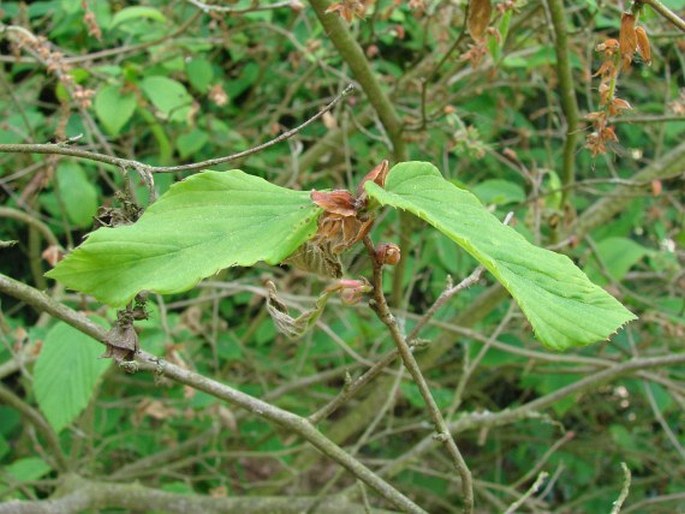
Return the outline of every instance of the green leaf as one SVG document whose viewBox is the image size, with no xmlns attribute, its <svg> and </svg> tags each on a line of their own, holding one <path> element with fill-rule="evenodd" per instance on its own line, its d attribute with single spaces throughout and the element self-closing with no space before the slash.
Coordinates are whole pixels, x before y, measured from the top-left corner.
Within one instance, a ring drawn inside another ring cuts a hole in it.
<svg viewBox="0 0 685 514">
<path fill-rule="evenodd" d="M 208 90 L 214 76 L 213 70 L 211 64 L 208 60 L 200 58 L 194 58 L 186 63 L 186 72 L 191 85 L 198 91 L 205 94 Z"/>
<path fill-rule="evenodd" d="M 596 245 L 597 257 L 594 256 L 585 268 L 585 271 L 592 280 L 602 284 L 607 283 L 607 280 L 602 273 L 599 265 L 596 259 L 598 257 L 613 280 L 618 281 L 622 280 L 631 267 L 641 260 L 645 256 L 651 254 L 651 250 L 630 239 L 622 237 L 610 237 L 603 240 Z"/>
<path fill-rule="evenodd" d="M 141 18 L 145 18 L 163 23 L 166 22 L 166 18 L 162 12 L 155 8 L 144 6 L 133 6 L 123 8 L 114 15 L 110 24 L 109 29 L 113 29 L 119 25 L 124 24 L 128 22 L 140 20 Z"/>
<path fill-rule="evenodd" d="M 134 94 L 123 94 L 119 86 L 109 85 L 101 89 L 97 94 L 94 101 L 95 112 L 99 120 L 110 135 L 114 136 L 118 135 L 121 130 L 134 113 L 136 106 L 136 100 Z"/>
<path fill-rule="evenodd" d="M 116 306 L 124 305 L 143 289 L 163 294 L 188 290 L 200 280 L 230 266 L 250 266 L 261 260 L 271 264 L 280 263 L 316 232 L 317 222 L 321 209 L 312 203 L 308 192 L 287 190 L 236 169 L 225 172 L 207 171 L 193 176 L 173 186 L 133 225 L 114 228 L 102 228 L 90 234 L 85 242 L 46 274 L 73 289 L 91 294 L 101 301 Z"/>
<path fill-rule="evenodd" d="M 520 203 L 525 201 L 525 192 L 521 186 L 513 182 L 500 179 L 491 179 L 481 182 L 472 188 L 472 192 L 485 204 L 491 204 L 504 205 L 514 203 Z"/>
<path fill-rule="evenodd" d="M 69 221 L 81 228 L 87 228 L 91 227 L 98 208 L 98 191 L 89 179 L 84 169 L 78 164 L 72 161 L 61 161 L 57 168 L 57 179 L 59 190 Z"/>
<path fill-rule="evenodd" d="M 6 466 L 0 468 L 0 475 L 10 476 L 12 481 L 20 483 L 34 481 L 39 479 L 50 472 L 51 468 L 42 458 L 36 457 L 28 457 L 17 460 Z M 0 490 L 5 489 L 0 487 Z"/>
<path fill-rule="evenodd" d="M 145 94 L 155 107 L 159 110 L 163 117 L 175 121 L 185 121 L 192 102 L 192 98 L 183 85 L 178 81 L 161 76 L 151 76 L 144 78 L 140 85 Z"/>
<path fill-rule="evenodd" d="M 71 423 L 89 403 L 97 381 L 107 369 L 111 361 L 99 359 L 104 349 L 90 337 L 63 322 L 59 322 L 47 333 L 34 370 L 34 388 L 38 405 L 52 427 L 58 432 Z"/>
<path fill-rule="evenodd" d="M 512 228 L 504 225 L 484 208 L 474 195 L 457 187 L 445 180 L 432 164 L 420 162 L 408 162 L 396 165 L 390 172 L 384 189 L 369 181 L 365 185 L 368 194 L 383 204 L 406 210 L 431 224 L 462 247 L 487 268 L 511 293 L 529 320 L 539 340 L 547 347 L 558 350 L 584 345 L 606 338 L 635 316 L 604 290 L 590 282 L 583 272 L 574 265 L 568 257 L 534 246 Z"/>
<path fill-rule="evenodd" d="M 184 159 L 196 153 L 208 142 L 209 138 L 207 132 L 199 129 L 194 129 L 190 132 L 179 136 L 176 140 L 176 146 L 180 156 Z"/>
</svg>

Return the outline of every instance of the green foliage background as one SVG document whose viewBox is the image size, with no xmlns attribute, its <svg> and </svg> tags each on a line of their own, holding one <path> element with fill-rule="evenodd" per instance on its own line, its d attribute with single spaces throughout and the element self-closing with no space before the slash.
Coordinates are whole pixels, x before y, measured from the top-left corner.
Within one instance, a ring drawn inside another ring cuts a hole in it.
<svg viewBox="0 0 685 514">
<path fill-rule="evenodd" d="M 0 77 L 0 143 L 48 142 L 72 137 L 93 150 L 159 165 L 190 163 L 250 148 L 307 119 L 350 82 L 349 72 L 309 6 L 234 14 L 204 13 L 190 2 L 86 2 L 103 34 L 100 40 L 89 33 L 82 2 L 55 0 L 29 3 L 2 2 L 2 20 L 45 36 L 66 58 L 69 83 L 3 38 Z M 653 65 L 637 64 L 619 80 L 620 95 L 633 105 L 637 123 L 616 122 L 619 142 L 610 154 L 594 158 L 579 146 L 571 208 L 562 209 L 560 190 L 564 124 L 558 97 L 554 49 L 545 11 L 540 2 L 519 2 L 507 28 L 498 17 L 492 24 L 507 36 L 490 42 L 490 55 L 476 68 L 459 59 L 470 43 L 467 37 L 434 76 L 430 74 L 462 30 L 465 2 L 434 2 L 423 12 L 387 0 L 349 27 L 403 120 L 410 159 L 434 162 L 453 183 L 470 188 L 500 220 L 513 210 L 518 232 L 540 246 L 553 246 L 572 231 L 574 220 L 630 177 L 681 143 L 684 136 L 685 82 L 683 37 L 649 10 L 641 18 L 653 40 Z M 152 374 L 128 374 L 94 360 L 67 400 L 44 395 L 66 385 L 40 383 L 40 366 L 58 336 L 73 342 L 60 326 L 10 297 L 2 296 L 0 375 L 3 386 L 43 412 L 57 430 L 62 449 L 82 475 L 185 493 L 241 495 L 316 494 L 335 475 L 335 464 L 313 454 L 302 441 L 247 413 L 237 411 L 202 392 L 157 382 Z M 494 280 L 489 277 L 455 297 L 422 335 L 432 343 L 417 353 L 438 403 L 456 421 L 462 413 L 510 409 L 554 392 L 621 360 L 682 353 L 685 330 L 683 266 L 685 241 L 683 179 L 677 177 L 641 188 L 618 215 L 597 227 L 565 253 L 641 318 L 607 342 L 561 355 L 541 352 L 520 312 L 505 298 L 481 315 L 475 302 Z M 460 432 L 456 438 L 476 480 L 476 501 L 483 511 L 499 512 L 526 491 L 541 469 L 552 475 L 527 511 L 609 512 L 624 483 L 620 463 L 625 461 L 634 475 L 628 502 L 642 512 L 674 512 L 674 502 L 639 508 L 639 502 L 685 491 L 685 391 L 682 365 L 642 371 L 562 397 L 549 408 L 508 425 Z M 150 319 L 138 323 L 141 345 L 147 350 L 306 417 L 342 389 L 346 373 L 358 375 L 393 346 L 384 327 L 363 304 L 348 307 L 331 300 L 316 329 L 295 343 L 278 334 L 264 307 L 264 278 L 273 279 L 291 309 L 308 309 L 327 283 L 293 269 L 263 265 L 221 272 L 189 293 L 149 298 Z M 121 207 L 121 192 L 130 191 L 144 208 L 150 198 L 138 174 L 86 161 L 38 155 L 1 154 L 2 205 L 24 211 L 43 222 L 65 248 L 76 246 L 91 229 L 99 206 Z M 387 135 L 361 92 L 294 138 L 229 166 L 293 189 L 354 188 L 367 171 L 390 154 Z M 388 377 L 319 425 L 322 431 L 351 449 L 369 425 L 376 425 L 355 451 L 374 470 L 390 464 L 431 433 L 417 387 L 406 377 L 372 409 L 373 388 L 390 387 Z M 400 310 L 409 329 L 443 291 L 448 275 L 459 281 L 472 271 L 476 262 L 444 236 L 416 220 L 399 228 L 398 214 L 388 212 L 373 231 L 374 240 L 401 242 L 405 252 Z M 15 407 L 0 404 L 0 500 L 51 495 L 58 472 L 46 453 L 37 451 L 36 434 Z M 620 10 L 613 4 L 589 1 L 567 3 L 572 68 L 582 114 L 595 110 L 598 101 L 595 44 L 619 31 Z M 44 232 L 1 211 L 0 240 L 18 243 L 0 250 L 0 272 L 50 292 L 68 304 L 113 322 L 116 312 L 45 280 Z M 459 510 L 459 481 L 437 449 L 399 466 L 386 476 L 431 513 Z M 345 255 L 348 276 L 370 276 L 370 268 L 360 247 Z M 155 175 L 158 196 L 189 173 Z M 175 447 L 188 448 L 153 466 L 142 460 Z M 421 79 L 431 75 L 425 104 L 426 124 L 422 120 Z M 75 85 L 92 94 L 90 106 L 74 97 Z M 330 490 L 339 491 L 355 483 L 345 474 Z M 478 362 L 467 383 L 459 382 L 472 362 Z M 53 421 L 68 411 L 72 423 Z M 27 357 L 21 367 L 14 365 L 17 353 Z M 666 5 L 683 10 L 683 1 L 673 0 Z"/>
</svg>

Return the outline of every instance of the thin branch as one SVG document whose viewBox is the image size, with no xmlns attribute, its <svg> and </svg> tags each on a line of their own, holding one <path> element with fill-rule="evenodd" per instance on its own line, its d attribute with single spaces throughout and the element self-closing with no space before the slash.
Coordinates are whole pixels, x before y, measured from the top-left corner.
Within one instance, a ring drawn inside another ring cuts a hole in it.
<svg viewBox="0 0 685 514">
<path fill-rule="evenodd" d="M 549 475 L 547 472 L 541 472 L 538 476 L 536 480 L 530 488 L 526 492 L 523 496 L 509 506 L 505 512 L 505 514 L 512 514 L 516 512 L 518 508 L 524 504 L 530 497 L 537 492 Z"/>
<path fill-rule="evenodd" d="M 646 4 L 648 5 L 655 11 L 679 29 L 685 33 L 685 21 L 667 7 L 659 0 L 640 0 L 639 3 Z"/>
<path fill-rule="evenodd" d="M 17 410 L 43 435 L 54 459 L 54 463 L 57 470 L 64 472 L 69 470 L 69 464 L 61 448 L 58 437 L 53 429 L 48 423 L 42 414 L 25 402 L 2 384 L 0 384 L 0 402 L 4 403 Z"/>
<path fill-rule="evenodd" d="M 288 139 L 319 119 L 336 105 L 344 98 L 352 93 L 355 89 L 353 85 L 348 85 L 345 89 L 315 115 L 293 129 L 289 130 L 270 140 L 247 150 L 221 157 L 188 164 L 172 166 L 153 166 L 134 160 L 117 157 L 72 147 L 64 144 L 0 144 L 0 153 L 29 153 L 63 155 L 104 163 L 126 169 L 134 169 L 140 172 L 151 174 L 158 173 L 169 173 L 185 171 L 193 171 L 223 164 L 243 158 L 262 151 Z"/>
<path fill-rule="evenodd" d="M 363 240 L 373 264 L 373 301 L 370 305 L 380 319 L 387 327 L 402 359 L 405 366 L 411 375 L 419 390 L 427 407 L 436 431 L 434 438 L 444 445 L 456 470 L 461 478 L 461 482 L 465 513 L 470 514 L 473 510 L 474 505 L 472 475 L 454 440 L 435 400 L 407 341 L 401 333 L 396 320 L 390 310 L 384 295 L 382 281 L 383 265 L 377 257 L 375 248 L 368 235 Z"/>
<path fill-rule="evenodd" d="M 0 217 L 15 219 L 35 228 L 43 237 L 48 244 L 54 246 L 61 247 L 59 241 L 48 226 L 38 219 L 23 211 L 10 207 L 0 207 Z"/>
<path fill-rule="evenodd" d="M 610 514 L 619 514 L 625 501 L 628 497 L 631 483 L 631 474 L 630 470 L 625 462 L 621 462 L 621 466 L 624 474 L 624 479 L 622 488 L 618 498 L 614 503 Z"/>
<path fill-rule="evenodd" d="M 265 5 L 255 5 L 245 8 L 239 8 L 228 6 L 208 4 L 199 0 L 186 0 L 191 4 L 195 6 L 205 13 L 216 12 L 221 13 L 240 14 L 253 12 L 273 10 L 286 7 L 289 7 L 293 9 L 302 8 L 302 4 L 297 0 L 287 0 Z"/>
<path fill-rule="evenodd" d="M 380 495 L 397 507 L 412 513 L 426 514 L 424 510 L 403 494 L 326 437 L 305 419 L 301 417 L 192 371 L 180 367 L 141 350 L 136 354 L 134 363 L 130 367 L 147 370 L 198 390 L 242 408 L 266 420 L 270 421 L 299 435 L 322 453 L 338 463 Z M 44 311 L 65 322 L 103 344 L 107 345 L 107 331 L 84 315 L 56 301 L 47 295 L 29 286 L 0 273 L 0 291 L 23 301 L 40 311 Z"/>
</svg>

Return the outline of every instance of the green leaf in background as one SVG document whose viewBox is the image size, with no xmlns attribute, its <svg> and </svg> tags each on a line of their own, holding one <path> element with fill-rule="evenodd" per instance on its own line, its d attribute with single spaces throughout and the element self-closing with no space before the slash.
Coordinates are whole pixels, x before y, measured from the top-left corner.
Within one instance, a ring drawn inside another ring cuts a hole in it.
<svg viewBox="0 0 685 514">
<path fill-rule="evenodd" d="M 513 229 L 504 225 L 484 208 L 474 195 L 449 183 L 432 164 L 423 162 L 408 162 L 395 165 L 389 174 L 384 189 L 369 181 L 365 185 L 368 194 L 383 204 L 406 210 L 431 224 L 458 244 L 486 267 L 511 293 L 529 320 L 539 340 L 548 348 L 562 350 L 606 339 L 626 322 L 636 317 L 604 290 L 594 284 L 565 256 L 532 245 Z"/>
<path fill-rule="evenodd" d="M 99 120 L 110 135 L 114 136 L 118 135 L 121 130 L 134 113 L 136 106 L 136 101 L 135 97 L 132 93 L 124 94 L 119 86 L 112 85 L 108 85 L 98 91 L 94 101 L 95 112 Z"/>
<path fill-rule="evenodd" d="M 9 499 L 6 495 L 7 488 L 6 484 L 12 485 L 35 481 L 40 479 L 51 471 L 51 467 L 41 458 L 37 457 L 29 457 L 19 459 L 6 466 L 0 466 L 0 493 L 5 499 Z M 16 492 L 10 493 L 10 497 L 15 498 L 24 496 Z"/>
<path fill-rule="evenodd" d="M 110 30 L 120 25 L 133 21 L 137 21 L 143 18 L 156 21 L 163 23 L 166 22 L 166 18 L 162 12 L 155 8 L 144 6 L 132 6 L 130 7 L 126 7 L 117 12 L 112 18 L 109 28 Z"/>
<path fill-rule="evenodd" d="M 183 84 L 175 80 L 162 76 L 150 76 L 142 80 L 140 86 L 147 97 L 165 118 L 175 121 L 181 122 L 185 121 L 193 100 Z"/>
<path fill-rule="evenodd" d="M 209 171 L 194 175 L 175 185 L 148 209 L 134 225 L 112 228 L 102 228 L 90 234 L 85 242 L 46 274 L 70 288 L 95 296 L 98 300 L 116 306 L 124 305 L 143 289 L 163 294 L 188 290 L 200 280 L 230 266 L 250 266 L 259 261 L 275 264 L 280 263 L 316 232 L 318 217 L 322 210 L 311 202 L 309 192 L 294 191 L 273 185 L 262 179 L 246 174 L 238 169 L 225 172 Z"/>
<path fill-rule="evenodd" d="M 111 361 L 98 358 L 104 352 L 102 347 L 91 338 L 66 323 L 59 322 L 47 333 L 34 369 L 34 390 L 39 407 L 52 427 L 58 432 L 71 423 L 89 403 L 97 381 L 107 369 Z"/>
<path fill-rule="evenodd" d="M 477 196 L 479 200 L 485 204 L 505 205 L 513 203 L 522 203 L 526 198 L 524 189 L 517 183 L 501 179 L 490 179 L 482 182 L 473 187 L 471 191 Z"/>
<path fill-rule="evenodd" d="M 176 140 L 176 146 L 180 156 L 184 159 L 195 154 L 208 142 L 209 138 L 207 132 L 199 129 L 194 129 L 188 133 L 178 136 Z"/>
<path fill-rule="evenodd" d="M 85 170 L 78 164 L 72 161 L 61 161 L 58 166 L 56 173 L 60 196 L 70 222 L 82 228 L 86 228 L 91 227 L 98 208 L 98 191 L 89 179 Z"/>
<path fill-rule="evenodd" d="M 621 281 L 632 266 L 638 262 L 644 257 L 653 251 L 630 239 L 622 237 L 610 237 L 603 240 L 596 245 L 597 256 L 593 256 L 586 266 L 585 271 L 592 280 L 600 284 L 606 284 L 608 281 L 602 272 L 600 266 L 597 261 L 598 256 L 606 271 L 614 281 Z"/>
<path fill-rule="evenodd" d="M 195 89 L 201 93 L 206 93 L 214 77 L 214 73 L 211 64 L 208 60 L 199 58 L 194 58 L 186 63 L 186 70 L 189 82 Z"/>
</svg>

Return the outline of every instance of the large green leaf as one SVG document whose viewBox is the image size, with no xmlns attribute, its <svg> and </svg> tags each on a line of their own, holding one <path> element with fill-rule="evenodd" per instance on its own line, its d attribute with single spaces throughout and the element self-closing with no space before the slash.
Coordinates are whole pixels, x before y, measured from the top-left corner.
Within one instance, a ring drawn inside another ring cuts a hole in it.
<svg viewBox="0 0 685 514">
<path fill-rule="evenodd" d="M 107 369 L 111 361 L 98 358 L 104 349 L 88 336 L 63 322 L 59 322 L 47 333 L 34 370 L 34 390 L 39 407 L 53 428 L 58 432 L 72 422 L 88 404 L 98 379 Z"/>
<path fill-rule="evenodd" d="M 586 275 L 565 256 L 532 245 L 513 229 L 504 225 L 484 208 L 474 195 L 447 182 L 432 164 L 420 162 L 408 162 L 396 165 L 390 172 L 384 189 L 369 181 L 365 186 L 368 193 L 382 204 L 406 210 L 431 224 L 462 247 L 480 262 L 508 289 L 528 318 L 539 340 L 547 347 L 559 350 L 591 343 L 606 338 L 635 316 L 604 290 L 590 282 Z"/>
<path fill-rule="evenodd" d="M 278 264 L 315 233 L 321 209 L 312 203 L 308 192 L 287 190 L 237 170 L 225 172 L 204 171 L 174 185 L 133 225 L 114 228 L 102 228 L 90 234 L 85 242 L 46 275 L 73 289 L 91 294 L 101 301 L 116 306 L 124 305 L 143 289 L 164 294 L 188 290 L 201 279 L 229 266 L 250 266 L 261 260 L 271 264 Z"/>
</svg>

